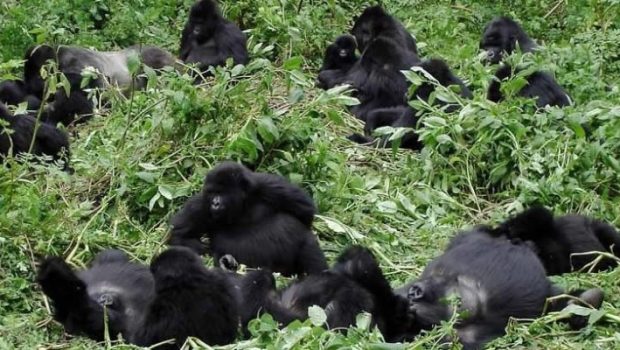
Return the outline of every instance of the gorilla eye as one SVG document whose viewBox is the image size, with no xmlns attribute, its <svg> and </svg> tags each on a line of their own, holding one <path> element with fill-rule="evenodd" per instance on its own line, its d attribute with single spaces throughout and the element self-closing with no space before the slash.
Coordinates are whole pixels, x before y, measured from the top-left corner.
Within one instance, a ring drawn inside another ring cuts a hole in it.
<svg viewBox="0 0 620 350">
<path fill-rule="evenodd" d="M 422 299 L 424 296 L 424 292 L 423 287 L 419 284 L 415 284 L 410 287 L 408 294 L 409 299 L 414 301 Z"/>
</svg>

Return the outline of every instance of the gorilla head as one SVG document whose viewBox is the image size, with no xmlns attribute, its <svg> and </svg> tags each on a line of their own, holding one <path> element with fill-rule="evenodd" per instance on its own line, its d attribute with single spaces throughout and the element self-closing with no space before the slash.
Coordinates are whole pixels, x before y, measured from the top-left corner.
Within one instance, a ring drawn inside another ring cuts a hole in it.
<svg viewBox="0 0 620 350">
<path fill-rule="evenodd" d="M 243 213 L 244 204 L 249 196 L 249 192 L 252 187 L 252 183 L 251 172 L 243 166 L 233 162 L 223 162 L 206 175 L 204 186 L 204 206 L 209 216 L 214 222 L 229 223 L 233 222 L 236 218 L 238 214 Z"/>
<path fill-rule="evenodd" d="M 378 5 L 366 8 L 361 15 L 355 22 L 350 34 L 356 37 L 358 48 L 362 51 L 375 39 L 379 37 L 389 38 L 396 41 L 401 48 L 408 50 L 417 55 L 417 49 L 416 42 L 399 21 L 389 14 L 380 6 Z"/>
<path fill-rule="evenodd" d="M 531 52 L 536 48 L 536 44 L 525 32 L 517 22 L 507 17 L 499 17 L 494 19 L 486 25 L 480 44 L 480 49 L 486 51 L 486 60 L 492 64 L 497 64 L 502 60 L 504 53 L 511 54 L 517 48 L 517 43 L 522 52 Z"/>
</svg>

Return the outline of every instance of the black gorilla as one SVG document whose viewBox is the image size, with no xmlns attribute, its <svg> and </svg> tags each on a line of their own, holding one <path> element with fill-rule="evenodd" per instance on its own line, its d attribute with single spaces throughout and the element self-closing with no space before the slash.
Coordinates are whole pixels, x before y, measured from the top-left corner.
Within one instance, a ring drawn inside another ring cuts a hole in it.
<svg viewBox="0 0 620 350">
<path fill-rule="evenodd" d="M 537 107 L 541 108 L 548 105 L 561 107 L 570 105 L 571 101 L 568 95 L 549 73 L 541 71 L 537 71 L 526 77 L 527 84 L 517 94 L 522 97 L 535 99 Z M 494 102 L 498 102 L 504 99 L 501 89 L 501 85 L 504 80 L 508 79 L 514 75 L 511 66 L 506 64 L 502 64 L 495 74 L 495 78 L 492 81 L 488 89 L 487 98 Z"/>
<path fill-rule="evenodd" d="M 232 58 L 235 64 L 246 64 L 249 60 L 247 49 L 247 40 L 244 33 L 233 23 L 225 19 L 220 12 L 216 2 L 212 0 L 200 0 L 191 7 L 188 21 L 182 32 L 180 51 L 180 59 L 189 64 L 196 63 L 202 72 L 206 72 L 209 66 L 223 66 L 228 58 Z"/>
<path fill-rule="evenodd" d="M 107 250 L 97 255 L 90 268 L 76 273 L 71 268 L 65 261 L 58 257 L 53 257 L 45 259 L 39 268 L 37 280 L 44 292 L 51 300 L 54 306 L 54 318 L 64 325 L 67 332 L 74 334 L 83 334 L 94 340 L 103 340 L 105 330 L 104 313 L 107 313 L 109 334 L 115 335 L 121 332 L 126 339 L 131 336 L 135 326 L 143 322 L 144 311 L 154 297 L 154 282 L 151 274 L 146 266 L 130 262 L 128 258 L 123 252 L 116 250 Z"/>
<path fill-rule="evenodd" d="M 41 104 L 41 100 L 35 96 L 28 93 L 26 86 L 22 80 L 7 80 L 0 83 L 0 103 L 3 103 L 7 105 L 17 105 L 23 102 L 27 102 L 27 110 L 37 110 Z"/>
<path fill-rule="evenodd" d="M 502 60 L 505 54 L 510 54 L 514 52 L 518 46 L 522 52 L 531 52 L 535 50 L 537 46 L 535 42 L 531 39 L 518 23 L 507 17 L 499 17 L 494 19 L 485 26 L 479 48 L 486 51 L 486 60 L 492 64 L 497 64 Z"/>
<path fill-rule="evenodd" d="M 372 110 L 367 114 L 364 130 L 365 135 L 354 134 L 348 137 L 351 140 L 358 143 L 371 143 L 377 141 L 380 147 L 391 147 L 391 142 L 388 135 L 377 140 L 372 135 L 373 131 L 380 127 L 388 126 L 395 127 L 415 128 L 418 121 L 415 110 L 407 106 L 398 106 L 396 107 L 380 108 Z M 446 112 L 453 112 L 458 108 L 458 104 L 450 104 L 437 98 L 430 102 L 431 95 L 436 90 L 436 84 L 447 87 L 452 86 L 457 86 L 459 90 L 459 95 L 463 98 L 471 98 L 472 94 L 462 80 L 455 76 L 444 61 L 440 59 L 430 59 L 422 62 L 419 66 L 432 76 L 437 83 L 425 82 L 416 88 L 412 96 L 413 100 L 420 100 L 428 102 L 433 105 L 444 106 Z M 424 146 L 415 132 L 411 131 L 405 133 L 400 140 L 400 147 L 415 150 L 419 150 Z"/>
<path fill-rule="evenodd" d="M 0 121 L 6 123 L 6 125 L 0 125 L 0 159 L 9 155 L 16 155 L 29 152 L 35 155 L 40 156 L 44 155 L 51 156 L 54 161 L 60 160 L 64 162 L 64 169 L 69 171 L 69 143 L 67 135 L 62 131 L 51 125 L 41 122 L 36 127 L 36 115 L 29 114 L 14 116 L 9 111 L 1 102 L 0 105 Z M 34 142 L 31 150 L 30 147 L 34 136 Z"/>
<path fill-rule="evenodd" d="M 529 37 L 518 23 L 508 17 L 501 17 L 493 20 L 486 26 L 480 44 L 480 48 L 486 51 L 486 60 L 493 64 L 500 63 L 505 55 L 513 53 L 518 46 L 522 52 L 533 52 L 537 46 Z M 571 101 L 568 95 L 549 73 L 537 71 L 526 77 L 527 83 L 519 92 L 519 96 L 536 99 L 536 105 L 540 108 L 548 105 L 560 107 L 570 105 Z M 502 81 L 514 75 L 512 67 L 503 63 L 498 69 L 488 89 L 488 99 L 495 102 L 500 102 L 503 98 L 501 87 Z M 521 70 L 517 67 L 516 71 Z"/>
<path fill-rule="evenodd" d="M 368 113 L 372 110 L 379 108 L 407 105 L 407 93 L 409 84 L 401 71 L 406 70 L 419 63 L 417 56 L 401 47 L 393 40 L 383 37 L 379 37 L 370 43 L 359 60 L 350 70 L 345 80 L 353 86 L 357 91 L 356 95 L 361 104 L 352 107 L 352 113 L 362 120 L 366 120 Z"/>
<path fill-rule="evenodd" d="M 417 333 L 412 327 L 412 320 L 409 313 L 407 300 L 403 297 L 396 295 L 385 278 L 372 253 L 363 247 L 353 246 L 345 251 L 330 270 L 317 274 L 307 276 L 280 290 L 276 290 L 275 282 L 271 273 L 266 270 L 256 270 L 249 273 L 244 277 L 240 287 L 244 303 L 241 323 L 245 324 L 262 312 L 271 314 L 280 324 L 287 325 L 295 320 L 306 320 L 308 307 L 315 305 L 322 307 L 326 313 L 328 326 L 332 329 L 346 328 L 355 324 L 356 316 L 364 311 L 370 313 L 374 324 L 380 329 L 388 341 L 400 341 L 409 339 Z"/>
<path fill-rule="evenodd" d="M 544 268 L 529 247 L 512 243 L 506 239 L 490 237 L 487 228 L 478 228 L 466 233 L 462 233 L 453 239 L 444 254 L 435 259 L 427 266 L 419 279 L 401 289 L 401 293 L 408 295 L 415 320 L 415 328 L 430 329 L 444 321 L 449 320 L 456 311 L 460 314 L 459 319 L 455 327 L 460 341 L 466 349 L 481 349 L 486 342 L 503 335 L 509 318 L 523 318 L 528 319 L 540 316 L 544 312 L 546 299 L 564 293 L 552 285 L 546 276 Z M 582 299 L 585 303 L 596 308 L 602 305 L 603 295 L 601 289 L 591 289 L 584 292 L 579 291 L 572 294 Z M 569 321 L 572 328 L 583 327 L 587 322 L 582 316 L 573 316 Z M 568 302 L 563 299 L 551 303 L 549 311 L 560 311 Z M 446 301 L 451 296 L 460 297 L 460 305 L 456 308 Z"/>
<path fill-rule="evenodd" d="M 620 257 L 620 234 L 611 226 L 604 222 L 579 215 L 568 215 L 555 218 L 550 211 L 542 207 L 532 207 L 506 221 L 493 231 L 496 235 L 504 236 L 512 240 L 528 242 L 532 246 L 545 267 L 548 274 L 553 275 L 565 273 L 581 269 L 594 261 L 598 257 L 595 255 L 572 256 L 570 254 L 592 252 L 608 252 Z M 613 259 L 604 258 L 593 267 L 594 271 L 607 269 L 618 265 Z"/>
<path fill-rule="evenodd" d="M 340 35 L 335 41 L 327 47 L 322 66 L 320 69 L 317 81 L 317 86 L 323 89 L 328 89 L 344 82 L 348 72 L 351 68 L 358 60 L 359 58 L 356 53 L 357 46 L 356 43 L 355 38 L 349 35 Z"/>
<path fill-rule="evenodd" d="M 227 254 L 234 256 L 239 262 L 252 267 L 264 267 L 287 275 L 309 273 L 317 273 L 327 268 L 327 263 L 316 238 L 310 230 L 316 209 L 312 200 L 302 189 L 290 183 L 281 176 L 263 173 L 255 173 L 239 164 L 224 161 L 207 174 L 203 189 L 200 193 L 192 197 L 172 219 L 172 230 L 169 244 L 186 246 L 201 254 L 207 251 L 207 247 L 199 240 L 206 234 L 209 239 L 209 253 L 217 260 Z"/>
<path fill-rule="evenodd" d="M 378 5 L 366 8 L 360 17 L 356 20 L 350 34 L 355 36 L 359 50 L 363 51 L 369 46 L 371 42 L 377 38 L 388 38 L 395 41 L 399 47 L 409 51 L 413 54 L 417 56 L 418 53 L 415 39 L 411 35 L 399 21 L 389 14 L 380 6 Z"/>
<path fill-rule="evenodd" d="M 150 267 L 155 283 L 155 297 L 145 313 L 144 320 L 130 338 L 130 342 L 143 346 L 150 346 L 174 338 L 176 343 L 157 347 L 157 349 L 180 349 L 189 335 L 195 337 L 210 345 L 232 343 L 236 337 L 239 321 L 236 301 L 232 287 L 223 271 L 215 269 L 209 270 L 204 267 L 200 258 L 188 248 L 176 247 L 164 252 L 153 260 Z"/>
</svg>

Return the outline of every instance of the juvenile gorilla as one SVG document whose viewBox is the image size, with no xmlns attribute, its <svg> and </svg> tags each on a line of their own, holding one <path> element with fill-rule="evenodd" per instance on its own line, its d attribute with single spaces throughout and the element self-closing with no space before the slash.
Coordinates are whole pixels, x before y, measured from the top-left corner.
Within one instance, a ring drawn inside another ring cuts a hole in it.
<svg viewBox="0 0 620 350">
<path fill-rule="evenodd" d="M 41 103 L 40 99 L 32 95 L 28 94 L 26 86 L 22 80 L 7 80 L 0 83 L 0 103 L 3 103 L 7 105 L 17 105 L 23 102 L 27 102 L 27 110 L 36 110 L 40 107 Z"/>
<path fill-rule="evenodd" d="M 171 339 L 175 340 L 174 344 L 158 346 L 157 349 L 169 350 L 180 349 L 188 337 L 195 337 L 210 345 L 221 345 L 233 342 L 237 334 L 239 319 L 236 300 L 232 290 L 233 286 L 229 282 L 224 272 L 216 269 L 209 270 L 204 267 L 200 258 L 188 248 L 176 247 L 164 252 L 153 260 L 150 267 L 155 283 L 155 297 L 145 313 L 144 321 L 135 331 L 130 339 L 132 343 L 143 346 L 150 346 Z"/>
<path fill-rule="evenodd" d="M 611 226 L 607 223 L 580 215 L 568 215 L 555 218 L 550 211 L 542 207 L 532 207 L 502 223 L 494 232 L 497 235 L 506 237 L 512 240 L 521 241 L 532 243 L 535 251 L 545 267 L 548 275 L 555 275 L 582 269 L 597 259 L 597 255 L 570 256 L 572 254 L 590 252 L 609 252 L 620 258 L 620 234 Z M 609 269 L 618 265 L 613 259 L 604 258 L 593 267 L 594 271 Z"/>
<path fill-rule="evenodd" d="M 500 63 L 506 55 L 513 53 L 518 46 L 522 52 L 533 52 L 538 45 L 529 37 L 518 23 L 508 17 L 500 17 L 491 21 L 485 28 L 480 44 L 480 48 L 486 51 L 486 61 L 492 64 Z M 519 96 L 536 99 L 536 104 L 539 109 L 548 105 L 561 107 L 570 105 L 571 101 L 568 95 L 549 73 L 537 71 L 526 77 L 527 83 L 519 92 Z M 502 100 L 501 83 L 512 76 L 521 69 L 517 67 L 514 71 L 508 64 L 502 64 L 498 69 L 489 87 L 487 94 L 490 101 L 498 102 Z"/>
<path fill-rule="evenodd" d="M 200 0 L 191 7 L 189 18 L 182 32 L 180 51 L 180 59 L 189 64 L 196 63 L 202 72 L 206 72 L 209 66 L 223 66 L 228 58 L 232 58 L 235 64 L 247 64 L 249 60 L 245 35 L 238 26 L 223 17 L 215 1 L 211 0 Z"/>
<path fill-rule="evenodd" d="M 51 257 L 44 260 L 39 269 L 37 280 L 43 291 L 51 300 L 54 306 L 54 318 L 63 325 L 68 333 L 75 334 L 82 334 L 99 341 L 104 339 L 105 332 L 104 313 L 107 313 L 109 334 L 114 337 L 117 333 L 122 333 L 126 340 L 133 333 L 132 325 L 137 325 L 142 323 L 145 310 L 154 297 L 154 282 L 151 274 L 146 266 L 130 262 L 128 258 L 123 252 L 116 250 L 106 250 L 97 255 L 90 268 L 75 273 L 65 261 L 58 257 Z"/>
<path fill-rule="evenodd" d="M 16 155 L 29 152 L 33 137 L 34 141 L 31 153 L 37 156 L 47 155 L 52 157 L 54 161 L 60 160 L 64 162 L 64 169 L 69 170 L 69 158 L 70 158 L 68 137 L 64 132 L 51 125 L 40 122 L 38 128 L 36 126 L 36 116 L 29 114 L 14 116 L 9 111 L 1 102 L 0 105 L 0 159 L 10 155 Z"/>
<path fill-rule="evenodd" d="M 407 105 L 407 99 L 408 83 L 401 71 L 406 70 L 419 63 L 417 56 L 411 52 L 400 47 L 398 43 L 388 38 L 378 37 L 368 46 L 357 63 L 350 69 L 345 82 L 350 83 L 357 90 L 356 97 L 361 101 L 359 105 L 353 106 L 352 113 L 360 119 L 365 121 L 369 112 L 378 108 L 390 107 Z"/>
<path fill-rule="evenodd" d="M 241 287 L 244 302 L 242 318 L 242 324 L 245 324 L 262 312 L 271 314 L 280 324 L 287 325 L 295 320 L 306 320 L 308 307 L 318 305 L 325 310 L 327 317 L 327 325 L 332 329 L 343 329 L 355 324 L 357 315 L 363 312 L 371 313 L 373 324 L 380 329 L 388 341 L 404 341 L 412 338 L 417 332 L 411 328 L 412 323 L 406 299 L 395 294 L 385 278 L 372 253 L 363 247 L 353 246 L 345 251 L 330 270 L 317 274 L 307 276 L 280 290 L 276 290 L 274 278 L 268 270 L 258 270 L 248 273 L 243 279 Z"/>
<path fill-rule="evenodd" d="M 481 349 L 487 342 L 503 335 L 509 318 L 536 318 L 544 312 L 546 298 L 564 293 L 550 283 L 540 262 L 527 245 L 516 245 L 505 239 L 491 237 L 485 228 L 479 228 L 467 233 L 462 233 L 453 239 L 444 254 L 435 259 L 426 267 L 419 280 L 404 287 L 400 292 L 408 295 L 417 328 L 428 330 L 444 321 L 449 320 L 456 311 L 460 316 L 455 327 L 460 341 L 466 349 Z M 604 296 L 600 289 L 591 289 L 584 292 L 578 291 L 572 294 L 579 297 L 584 304 L 597 308 L 601 306 Z M 588 323 L 580 316 L 573 316 L 567 321 L 575 330 Z M 550 311 L 559 311 L 567 305 L 566 298 L 551 303 Z M 460 297 L 460 304 L 456 307 L 447 301 L 452 296 Z"/>
<path fill-rule="evenodd" d="M 381 6 L 377 5 L 366 8 L 360 17 L 356 20 L 352 29 L 351 33 L 356 39 L 359 50 L 363 52 L 375 38 L 388 38 L 395 41 L 399 47 L 409 51 L 416 56 L 418 55 L 416 41 L 400 22 L 392 16 L 387 13 Z"/>
<path fill-rule="evenodd" d="M 215 260 L 219 260 L 223 255 L 229 254 L 236 258 L 239 262 L 251 267 L 263 267 L 288 275 L 320 272 L 327 268 L 327 263 L 316 238 L 310 230 L 316 210 L 312 199 L 300 188 L 290 183 L 281 176 L 263 173 L 254 173 L 240 164 L 224 161 L 207 174 L 203 189 L 200 193 L 192 197 L 172 219 L 172 230 L 169 244 L 186 246 L 201 254 L 206 252 L 207 248 L 200 240 L 205 233 L 209 239 L 209 251 Z"/>
<path fill-rule="evenodd" d="M 340 35 L 335 41 L 327 47 L 321 69 L 320 69 L 317 81 L 317 86 L 323 89 L 329 89 L 335 86 L 343 83 L 349 70 L 357 62 L 359 58 L 356 54 L 357 44 L 356 46 L 355 38 L 349 35 Z"/>
</svg>

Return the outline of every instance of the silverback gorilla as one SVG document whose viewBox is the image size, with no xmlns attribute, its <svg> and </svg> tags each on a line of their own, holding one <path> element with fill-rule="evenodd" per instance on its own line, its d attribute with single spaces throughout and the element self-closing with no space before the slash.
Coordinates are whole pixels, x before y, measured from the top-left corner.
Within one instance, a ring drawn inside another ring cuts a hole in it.
<svg viewBox="0 0 620 350">
<path fill-rule="evenodd" d="M 327 268 L 326 260 L 311 229 L 316 209 L 311 197 L 301 189 L 280 176 L 264 173 L 254 173 L 242 165 L 231 162 L 225 162 L 218 165 L 207 174 L 202 191 L 188 200 L 184 206 L 172 219 L 172 230 L 169 244 L 186 246 L 201 254 L 209 251 L 216 261 L 226 254 L 230 254 L 241 263 L 251 267 L 263 267 L 288 275 L 310 273 L 317 273 Z M 208 249 L 200 240 L 203 235 L 207 235 L 209 242 Z"/>
</svg>

